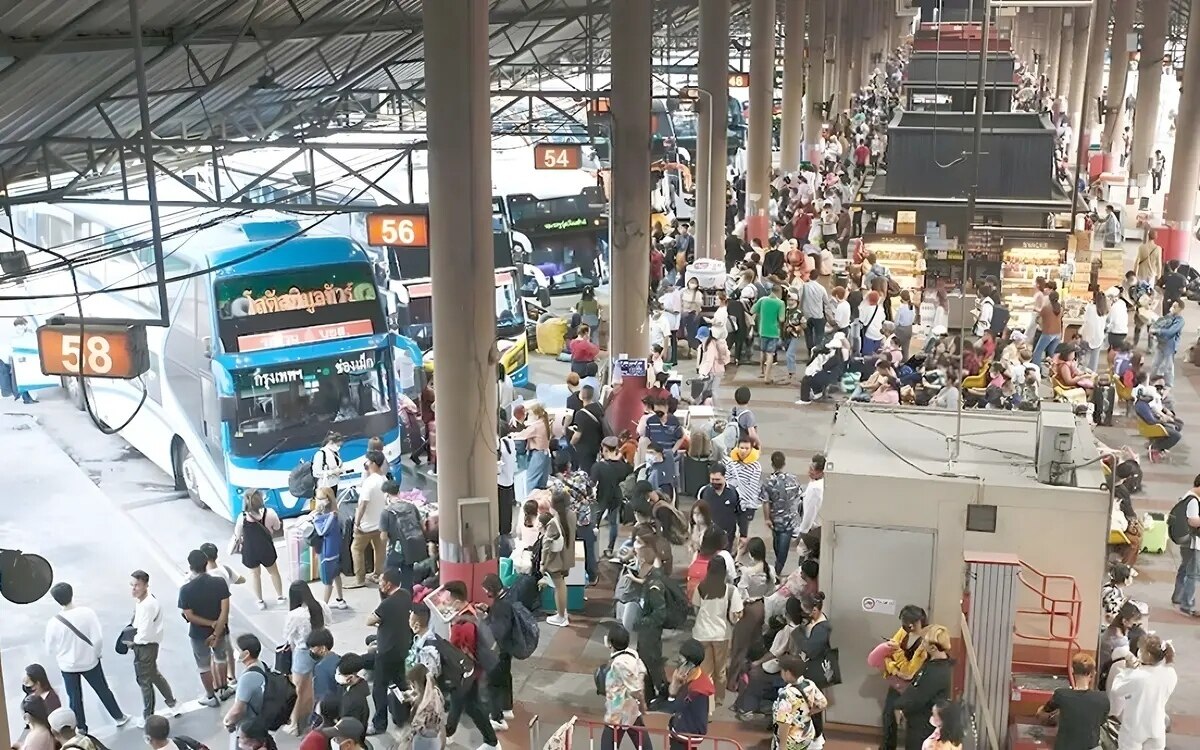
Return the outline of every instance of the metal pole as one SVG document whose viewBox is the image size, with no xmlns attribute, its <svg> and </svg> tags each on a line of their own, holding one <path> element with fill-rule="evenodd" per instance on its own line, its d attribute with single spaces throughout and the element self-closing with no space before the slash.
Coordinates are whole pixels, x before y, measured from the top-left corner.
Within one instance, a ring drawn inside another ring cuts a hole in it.
<svg viewBox="0 0 1200 750">
<path fill-rule="evenodd" d="M 1093 71 L 1094 66 L 1090 62 L 1093 52 L 1089 45 L 1099 39 L 1103 39 L 1103 35 L 1089 34 L 1084 39 L 1089 46 L 1085 58 L 1085 73 L 1083 81 L 1083 94 L 1079 115 L 1079 126 L 1074 135 L 1077 141 L 1076 160 L 1071 193 L 1072 197 L 1069 231 L 1074 231 L 1079 205 L 1078 187 L 1083 163 L 1090 146 L 1090 125 L 1088 121 L 1088 111 Z M 1093 2 L 1088 16 L 1089 30 L 1091 30 L 1091 25 L 1098 22 L 1097 14 L 1098 6 Z M 1089 134 L 1086 141 L 1083 136 L 1085 127 Z M 1103 21 L 1107 25 L 1107 18 Z M 1099 44 L 1103 47 L 1103 40 Z"/>
<path fill-rule="evenodd" d="M 157 321 L 147 324 L 168 327 L 170 313 L 166 290 L 163 249 L 153 152 L 153 137 L 148 98 L 148 88 L 140 19 L 137 0 L 129 0 L 129 13 L 132 37 L 138 100 L 141 124 L 141 142 L 146 176 L 154 256 L 154 264 L 157 281 L 159 316 Z"/>
<path fill-rule="evenodd" d="M 991 0 L 984 0 L 984 15 L 980 45 L 975 104 L 975 125 L 973 135 L 973 172 L 972 183 L 967 195 L 965 237 L 962 256 L 962 287 L 960 319 L 966 321 L 966 288 L 971 228 L 973 226 L 979 187 L 986 88 L 987 53 L 991 21 Z M 960 387 L 956 417 L 955 439 L 952 445 L 950 461 L 951 466 L 958 460 L 961 448 L 963 397 Z M 960 385 L 963 372 L 965 347 L 959 346 L 959 371 Z"/>
</svg>

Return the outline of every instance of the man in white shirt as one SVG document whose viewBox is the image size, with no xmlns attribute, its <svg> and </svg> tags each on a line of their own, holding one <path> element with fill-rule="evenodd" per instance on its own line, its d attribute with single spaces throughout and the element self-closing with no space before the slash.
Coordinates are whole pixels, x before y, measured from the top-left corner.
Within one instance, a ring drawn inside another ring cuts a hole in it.
<svg viewBox="0 0 1200 750">
<path fill-rule="evenodd" d="M 161 693 L 168 708 L 176 716 L 176 701 L 171 688 L 157 665 L 157 659 L 164 632 L 163 614 L 159 602 L 149 591 L 149 574 L 138 569 L 132 573 L 130 585 L 135 604 L 132 626 L 134 630 L 132 641 L 130 645 L 134 658 L 135 679 L 141 691 L 143 700 L 143 722 L 155 713 L 155 688 Z"/>
<path fill-rule="evenodd" d="M 356 581 L 345 588 L 362 588 L 366 581 L 378 582 L 383 569 L 386 549 L 380 525 L 381 516 L 388 502 L 382 487 L 386 480 L 387 462 L 382 451 L 368 451 L 366 455 L 366 474 L 360 485 L 354 523 L 354 533 L 351 549 Z M 368 576 L 366 572 L 365 552 L 369 546 L 374 551 L 374 571 Z"/>
<path fill-rule="evenodd" d="M 819 553 L 821 530 L 820 510 L 823 503 L 823 483 L 826 460 L 824 454 L 815 454 L 812 459 L 808 472 L 810 480 L 803 493 L 800 519 L 795 534 L 804 544 L 809 555 L 815 555 Z"/>
<path fill-rule="evenodd" d="M 1200 617 L 1200 612 L 1196 612 L 1195 594 L 1197 583 L 1200 578 L 1200 474 L 1193 481 L 1193 487 L 1185 497 L 1188 501 L 1184 511 L 1191 533 L 1187 541 L 1180 545 L 1180 563 L 1177 573 L 1171 602 L 1179 607 L 1182 612 L 1193 617 Z"/>
<path fill-rule="evenodd" d="M 101 651 L 103 644 L 103 635 L 99 621 L 94 611 L 87 607 L 73 605 L 73 589 L 69 583 L 57 583 L 50 590 L 51 596 L 61 607 L 60 612 L 47 623 L 45 634 L 45 647 L 59 666 L 67 692 L 69 705 L 77 717 L 77 725 L 80 732 L 88 732 L 81 690 L 82 680 L 85 678 L 119 727 L 129 722 L 130 717 L 123 714 L 106 680 L 101 663 Z"/>
</svg>

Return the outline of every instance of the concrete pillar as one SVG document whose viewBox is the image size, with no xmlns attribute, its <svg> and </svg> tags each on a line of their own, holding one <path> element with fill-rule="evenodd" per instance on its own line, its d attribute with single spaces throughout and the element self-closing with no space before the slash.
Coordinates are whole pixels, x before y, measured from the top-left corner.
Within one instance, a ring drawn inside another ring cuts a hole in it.
<svg viewBox="0 0 1200 750">
<path fill-rule="evenodd" d="M 642 356 L 649 351 L 647 288 L 649 276 L 650 182 L 650 126 L 652 59 L 653 7 L 642 0 L 613 0 L 611 4 L 612 27 L 623 32 L 611 35 L 613 68 L 611 105 L 613 118 L 612 172 L 613 195 L 611 199 L 612 301 L 610 308 L 611 353 Z"/>
<path fill-rule="evenodd" d="M 1189 254 L 1184 250 L 1191 244 L 1188 235 L 1195 213 L 1197 190 L 1200 185 L 1200 138 L 1193 137 L 1200 122 L 1200 55 L 1185 55 L 1182 86 L 1177 117 L 1177 132 L 1181 137 L 1175 139 L 1174 151 L 1170 163 L 1170 187 L 1164 214 L 1167 224 L 1181 231 L 1173 256 L 1190 262 Z M 1200 0 L 1191 0 L 1187 40 L 1200 40 Z M 1139 100 L 1138 110 L 1144 106 Z M 1191 42 L 1194 51 L 1196 42 Z"/>
<path fill-rule="evenodd" d="M 812 0 L 809 9 L 809 27 L 808 38 L 809 42 L 808 91 L 808 99 L 810 114 L 806 131 L 806 143 L 810 147 L 815 144 L 820 136 L 822 125 L 826 120 L 820 108 L 827 98 L 826 76 L 827 0 Z"/>
<path fill-rule="evenodd" d="M 1084 129 L 1094 131 L 1100 120 L 1099 112 L 1096 103 L 1103 89 L 1105 56 L 1108 49 L 1109 22 L 1111 17 L 1112 0 L 1094 0 L 1088 31 L 1089 35 L 1086 75 L 1086 90 L 1088 117 Z"/>
<path fill-rule="evenodd" d="M 1065 97 L 1070 102 L 1071 74 L 1074 57 L 1074 20 L 1078 15 L 1076 9 L 1059 9 L 1060 29 L 1060 38 L 1059 53 L 1056 65 L 1056 79 L 1054 88 L 1055 96 Z"/>
<path fill-rule="evenodd" d="M 497 400 L 494 386 L 496 362 L 494 292 L 491 213 L 491 122 L 489 104 L 488 5 L 474 0 L 425 0 L 423 7 L 429 155 L 430 241 L 441 250 L 431 255 L 433 335 L 443 364 L 436 373 L 438 443 L 452 448 L 439 453 L 438 505 L 442 580 L 464 580 L 473 596 L 479 594 L 483 576 L 498 569 L 494 547 L 499 525 L 496 498 Z M 461 501 L 477 498 L 486 502 L 465 504 Z"/>
<path fill-rule="evenodd" d="M 1076 153 L 1076 147 L 1079 141 L 1080 115 L 1085 94 L 1085 73 L 1087 66 L 1087 60 L 1089 33 L 1089 11 L 1085 8 L 1073 8 L 1072 45 L 1072 58 L 1070 79 L 1069 110 L 1073 136 L 1071 154 Z"/>
<path fill-rule="evenodd" d="M 785 7 L 783 78 L 781 130 L 781 150 L 780 165 L 785 172 L 794 172 L 804 157 L 805 127 L 804 82 L 806 51 L 806 0 L 786 0 Z"/>
<path fill-rule="evenodd" d="M 859 50 L 863 44 L 860 37 L 856 32 L 856 25 L 853 21 L 854 9 L 844 4 L 839 4 L 839 41 L 843 43 L 843 51 L 839 52 L 839 58 L 844 58 L 844 63 L 841 68 L 839 79 L 839 99 L 837 105 L 838 113 L 849 109 L 851 94 L 855 88 L 855 82 L 860 72 Z"/>
<path fill-rule="evenodd" d="M 1063 10 L 1059 8 L 1053 8 L 1045 10 L 1046 26 L 1044 32 L 1046 40 L 1045 47 L 1045 54 L 1041 73 L 1048 76 L 1048 80 L 1052 85 L 1055 81 L 1059 67 L 1059 58 L 1062 38 Z"/>
<path fill-rule="evenodd" d="M 1139 71 L 1129 171 L 1131 182 L 1136 182 L 1138 177 L 1149 175 L 1149 159 L 1154 150 L 1158 122 L 1162 76 L 1162 62 L 1169 19 L 1170 0 L 1143 0 L 1143 25 L 1141 46 L 1138 65 Z"/>
<path fill-rule="evenodd" d="M 748 239 L 759 238 L 765 248 L 770 233 L 771 221 L 768 212 L 772 150 L 773 77 L 775 53 L 775 0 L 751 0 L 750 42 L 751 48 L 750 73 L 750 124 L 747 184 L 747 205 Z"/>
<path fill-rule="evenodd" d="M 698 142 L 703 147 L 697 157 L 696 193 L 699 222 L 697 240 L 699 257 L 724 258 L 725 217 L 727 172 L 727 121 L 730 32 L 729 17 L 731 0 L 700 0 L 698 84 L 700 88 L 711 95 L 708 101 L 701 101 L 701 114 L 698 125 Z M 717 110 L 711 120 L 717 127 L 710 127 L 710 106 Z"/>
<path fill-rule="evenodd" d="M 1105 153 L 1115 153 L 1118 161 L 1123 148 L 1124 104 L 1128 74 L 1128 36 L 1131 31 L 1135 7 L 1134 3 L 1116 2 L 1113 8 L 1113 28 L 1110 46 L 1110 57 L 1102 148 Z"/>
</svg>

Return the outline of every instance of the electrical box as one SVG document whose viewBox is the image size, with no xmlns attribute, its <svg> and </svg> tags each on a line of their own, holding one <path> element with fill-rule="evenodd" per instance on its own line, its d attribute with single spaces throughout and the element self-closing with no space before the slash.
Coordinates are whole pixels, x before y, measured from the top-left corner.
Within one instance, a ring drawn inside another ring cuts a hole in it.
<svg viewBox="0 0 1200 750">
<path fill-rule="evenodd" d="M 1035 461 L 1038 481 L 1044 484 L 1059 486 L 1074 486 L 1075 482 L 1074 464 L 1072 458 L 1076 428 L 1076 418 L 1069 404 L 1050 402 L 1043 402 L 1038 417 L 1036 433 Z"/>
</svg>

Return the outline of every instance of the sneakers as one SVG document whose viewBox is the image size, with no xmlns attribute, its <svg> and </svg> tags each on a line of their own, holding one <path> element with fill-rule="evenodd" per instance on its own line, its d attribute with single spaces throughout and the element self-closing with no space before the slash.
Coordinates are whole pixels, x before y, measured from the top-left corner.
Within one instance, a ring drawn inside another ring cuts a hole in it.
<svg viewBox="0 0 1200 750">
<path fill-rule="evenodd" d="M 802 406 L 806 406 L 811 404 L 812 402 L 801 399 L 799 399 L 794 402 L 795 405 Z"/>
<path fill-rule="evenodd" d="M 511 710 L 506 710 L 502 712 L 502 717 L 506 720 L 515 718 L 515 713 Z"/>
<path fill-rule="evenodd" d="M 569 620 L 567 616 L 559 616 L 556 614 L 547 618 L 546 623 L 559 627 L 565 627 L 569 625 Z"/>
<path fill-rule="evenodd" d="M 178 705 L 178 702 L 166 703 L 167 712 L 170 717 L 177 717 L 181 715 L 181 712 Z"/>
<path fill-rule="evenodd" d="M 256 606 L 261 610 L 266 610 L 267 606 L 264 600 L 260 599 L 256 601 Z"/>
<path fill-rule="evenodd" d="M 507 731 L 509 727 L 506 721 L 502 720 L 500 722 L 493 719 L 489 721 L 494 731 Z"/>
<path fill-rule="evenodd" d="M 198 701 L 201 706 L 215 708 L 220 705 L 220 698 L 215 694 L 208 696 L 205 698 Z"/>
<path fill-rule="evenodd" d="M 236 690 L 232 687 L 227 685 L 217 690 L 216 695 L 219 701 L 224 701 L 234 697 Z"/>
<path fill-rule="evenodd" d="M 349 605 L 344 599 L 340 599 L 340 598 L 335 600 L 331 607 L 334 609 L 345 610 L 349 610 Z"/>
<path fill-rule="evenodd" d="M 116 727 L 122 727 L 129 723 L 132 717 L 128 715 L 122 715 L 120 718 L 116 719 Z"/>
<path fill-rule="evenodd" d="M 351 589 L 357 589 L 365 587 L 365 582 L 360 582 L 356 580 L 352 580 L 344 583 L 343 588 L 348 590 Z"/>
<path fill-rule="evenodd" d="M 276 603 L 286 606 L 288 604 L 288 600 L 284 595 L 279 595 L 276 600 Z"/>
</svg>

